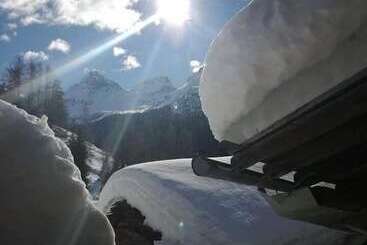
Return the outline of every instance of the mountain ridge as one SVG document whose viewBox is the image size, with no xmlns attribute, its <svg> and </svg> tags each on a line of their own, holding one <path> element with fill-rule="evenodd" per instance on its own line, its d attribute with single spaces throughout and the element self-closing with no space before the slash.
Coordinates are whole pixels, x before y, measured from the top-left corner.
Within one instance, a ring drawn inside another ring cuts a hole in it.
<svg viewBox="0 0 367 245">
<path fill-rule="evenodd" d="M 130 90 L 126 90 L 117 83 L 107 78 L 101 73 L 97 71 L 90 71 L 84 76 L 80 82 L 69 88 L 66 92 L 67 107 L 71 118 L 79 120 L 89 120 L 91 117 L 95 119 L 104 114 L 108 114 L 134 112 L 143 112 L 147 110 L 159 108 L 169 105 L 177 104 L 177 101 L 188 93 L 197 93 L 189 90 L 198 90 L 199 79 L 199 75 L 195 74 L 189 77 L 185 83 L 179 88 L 174 87 L 170 79 L 165 76 L 161 76 L 145 80 L 139 82 Z"/>
</svg>

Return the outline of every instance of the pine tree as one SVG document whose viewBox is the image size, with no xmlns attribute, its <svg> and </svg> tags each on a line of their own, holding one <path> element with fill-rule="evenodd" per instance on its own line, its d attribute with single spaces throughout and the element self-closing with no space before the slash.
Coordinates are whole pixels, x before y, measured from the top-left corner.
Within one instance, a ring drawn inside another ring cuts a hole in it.
<svg viewBox="0 0 367 245">
<path fill-rule="evenodd" d="M 36 95 L 36 87 L 35 83 L 36 79 L 40 77 L 41 76 L 42 68 L 42 63 L 33 61 L 31 59 L 27 65 L 27 69 L 26 70 L 27 74 L 26 78 L 27 78 L 26 84 L 27 82 L 29 85 L 29 91 L 27 95 L 26 102 L 26 106 L 29 108 L 23 108 L 25 109 L 31 114 L 38 115 L 40 114 L 38 110 L 39 106 Z"/>
<path fill-rule="evenodd" d="M 62 127 L 65 127 L 67 123 L 67 114 L 64 97 L 64 93 L 61 87 L 60 82 L 61 81 L 54 80 L 56 81 L 49 82 L 49 83 L 46 87 L 46 92 L 45 90 L 46 96 L 44 106 L 44 113 L 48 116 L 50 123 L 55 124 Z"/>
<path fill-rule="evenodd" d="M 102 184 L 103 186 L 111 175 L 112 174 L 112 170 L 113 166 L 111 166 L 111 158 L 108 153 L 105 153 L 103 161 L 102 170 L 102 171 L 100 175 Z"/>
<path fill-rule="evenodd" d="M 6 68 L 3 80 L 4 80 L 7 88 L 7 91 L 9 91 L 4 99 L 5 99 L 20 106 L 22 103 L 21 90 L 20 88 L 23 83 L 24 82 L 23 77 L 25 70 L 25 65 L 21 56 L 17 56 L 14 62 L 11 64 Z"/>
<path fill-rule="evenodd" d="M 0 92 L 1 98 L 15 104 L 29 113 L 40 117 L 44 115 L 47 115 L 51 124 L 57 125 L 63 127 L 67 126 L 68 117 L 64 98 L 64 94 L 59 81 L 55 80 L 52 76 L 51 68 L 42 62 L 31 60 L 25 62 L 22 57 L 18 56 L 13 63 L 6 68 L 4 75 L 0 84 Z"/>
<path fill-rule="evenodd" d="M 74 135 L 69 143 L 69 147 L 71 151 L 74 158 L 74 162 L 75 164 L 79 169 L 81 173 L 82 180 L 87 184 L 89 182 L 87 181 L 88 169 L 87 163 L 86 161 L 88 157 L 88 152 L 85 139 L 82 130 L 78 127 L 74 132 L 78 135 Z"/>
<path fill-rule="evenodd" d="M 0 99 L 3 97 L 6 92 L 6 87 L 5 83 L 0 83 Z"/>
</svg>

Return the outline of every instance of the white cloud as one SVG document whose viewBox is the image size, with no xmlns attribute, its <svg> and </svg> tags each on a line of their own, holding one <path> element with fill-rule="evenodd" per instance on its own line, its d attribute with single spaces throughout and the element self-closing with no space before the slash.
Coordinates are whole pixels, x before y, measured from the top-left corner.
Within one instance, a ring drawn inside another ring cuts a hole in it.
<svg viewBox="0 0 367 245">
<path fill-rule="evenodd" d="M 8 23 L 8 25 L 7 25 L 9 30 L 11 30 L 9 31 L 13 30 L 17 29 L 18 25 L 15 23 Z"/>
<path fill-rule="evenodd" d="M 2 34 L 1 36 L 0 34 L 0 43 L 1 41 L 4 42 L 10 42 L 11 40 L 10 36 L 6 34 Z"/>
<path fill-rule="evenodd" d="M 110 0 L 108 1 L 102 0 L 25 0 L 0 0 L 0 9 L 7 13 L 7 17 L 13 22 L 17 21 L 24 25 L 30 25 L 36 23 L 40 24 L 61 25 L 78 25 L 83 26 L 92 25 L 98 28 L 111 30 L 119 32 L 124 31 L 140 20 L 141 14 L 132 8 L 133 5 L 140 0 Z"/>
<path fill-rule="evenodd" d="M 195 73 L 199 72 L 200 70 L 203 66 L 200 61 L 196 60 L 191 60 L 190 63 L 190 67 L 192 68 L 192 72 Z"/>
<path fill-rule="evenodd" d="M 46 22 L 47 21 L 40 19 L 37 15 L 35 16 L 26 16 L 20 19 L 20 23 L 25 26 L 28 26 L 34 24 L 41 24 Z"/>
<path fill-rule="evenodd" d="M 91 68 L 87 67 L 83 69 L 83 72 L 84 74 L 93 73 L 105 74 L 106 73 L 102 70 L 95 68 Z"/>
<path fill-rule="evenodd" d="M 123 55 L 124 55 L 128 52 L 126 50 L 120 47 L 113 47 L 113 55 L 117 57 Z"/>
<path fill-rule="evenodd" d="M 29 50 L 23 54 L 23 59 L 27 62 L 32 60 L 35 61 L 46 61 L 50 58 L 42 51 L 38 51 L 40 52 Z"/>
<path fill-rule="evenodd" d="M 67 53 L 69 52 L 71 48 L 70 44 L 66 41 L 58 38 L 59 39 L 54 40 L 49 44 L 48 49 L 48 50 L 53 51 L 59 51 L 63 53 Z"/>
<path fill-rule="evenodd" d="M 129 55 L 127 56 L 126 56 L 122 62 L 122 70 L 126 71 L 136 69 L 140 67 L 141 67 L 141 65 L 135 56 Z"/>
</svg>

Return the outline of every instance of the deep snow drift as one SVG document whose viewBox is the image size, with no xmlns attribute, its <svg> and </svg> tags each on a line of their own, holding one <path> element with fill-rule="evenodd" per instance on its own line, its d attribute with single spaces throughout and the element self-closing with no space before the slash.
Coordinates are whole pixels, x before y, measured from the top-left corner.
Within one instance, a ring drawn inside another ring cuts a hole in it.
<svg viewBox="0 0 367 245">
<path fill-rule="evenodd" d="M 98 205 L 103 210 L 107 212 L 113 204 L 120 200 L 126 200 L 129 204 L 138 209 L 146 216 L 148 225 L 162 232 L 164 238 L 159 244 L 201 244 L 221 244 L 253 244 L 348 244 L 346 234 L 321 227 L 289 220 L 277 216 L 255 188 L 224 181 L 195 176 L 192 171 L 189 159 L 183 159 L 142 164 L 126 168 L 117 172 L 111 177 L 102 191 Z"/>
<path fill-rule="evenodd" d="M 240 143 L 332 87 L 367 65 L 367 34 L 366 30 L 367 2 L 362 0 L 353 0 L 349 1 L 341 0 L 301 0 L 297 1 L 281 0 L 252 0 L 248 7 L 239 12 L 224 28 L 212 45 L 208 53 L 201 81 L 200 92 L 203 109 L 209 120 L 212 131 L 218 140 L 228 140 L 236 143 Z"/>
<path fill-rule="evenodd" d="M 29 115 L 24 111 L 0 100 L 0 160 L 1 166 L 0 189 L 1 196 L 0 207 L 0 244 L 64 245 L 68 244 L 79 245 L 103 245 L 114 244 L 114 236 L 110 225 L 104 215 L 97 210 L 89 199 L 89 195 L 80 177 L 80 173 L 73 163 L 73 158 L 69 149 L 60 139 L 54 137 L 52 130 L 48 127 L 46 118 L 39 119 Z"/>
</svg>

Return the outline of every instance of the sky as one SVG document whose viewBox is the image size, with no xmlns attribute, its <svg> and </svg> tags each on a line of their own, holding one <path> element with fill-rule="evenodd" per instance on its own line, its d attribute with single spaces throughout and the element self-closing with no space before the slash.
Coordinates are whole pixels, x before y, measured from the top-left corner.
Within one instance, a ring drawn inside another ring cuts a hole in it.
<svg viewBox="0 0 367 245">
<path fill-rule="evenodd" d="M 62 81 L 65 88 L 80 81 L 86 71 L 96 69 L 125 88 L 130 88 L 137 82 L 159 76 L 168 76 L 172 81 L 177 86 L 186 80 L 196 68 L 204 62 L 205 56 L 210 44 L 226 22 L 238 11 L 247 4 L 247 0 L 184 0 L 190 1 L 189 20 L 181 25 L 174 25 L 166 20 L 157 21 L 148 25 L 143 29 L 124 40 L 104 48 L 98 55 L 93 55 L 82 62 L 73 62 L 77 58 L 88 52 L 92 52 L 115 37 L 123 35 L 134 26 L 142 23 L 157 12 L 157 0 L 26 0 L 0 0 L 0 71 L 3 71 L 16 55 L 21 55 L 26 59 L 38 59 L 48 63 L 55 69 L 69 63 L 74 63 L 57 76 Z M 178 0 L 165 0 L 174 2 Z"/>
</svg>

